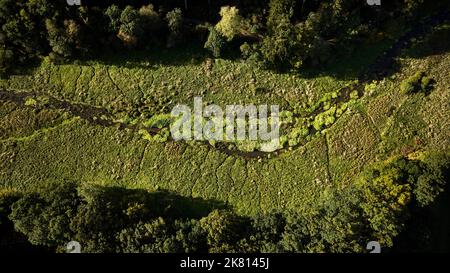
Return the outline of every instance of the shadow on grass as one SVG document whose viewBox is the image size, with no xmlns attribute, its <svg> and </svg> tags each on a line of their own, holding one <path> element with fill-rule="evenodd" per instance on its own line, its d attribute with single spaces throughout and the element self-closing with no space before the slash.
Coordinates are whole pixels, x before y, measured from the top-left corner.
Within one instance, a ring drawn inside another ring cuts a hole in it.
<svg viewBox="0 0 450 273">
<path fill-rule="evenodd" d="M 358 45 L 351 51 L 346 54 L 335 52 L 335 57 L 325 65 L 315 69 L 307 69 L 299 73 L 304 77 L 313 78 L 322 75 L 332 76 L 338 79 L 348 80 L 357 79 L 365 81 L 379 80 L 390 76 L 399 71 L 400 65 L 397 59 L 399 57 L 423 58 L 429 56 L 446 54 L 450 49 L 450 14 L 447 12 L 442 12 L 432 16 L 423 18 L 414 22 L 401 21 L 388 23 L 385 32 L 385 38 L 379 39 L 375 42 L 364 41 Z M 406 32 L 404 27 L 401 22 L 411 25 Z"/>
<path fill-rule="evenodd" d="M 167 48 L 163 46 L 158 46 L 151 49 L 130 50 L 126 49 L 120 50 L 110 50 L 101 55 L 94 58 L 86 59 L 82 61 L 86 63 L 93 62 L 98 62 L 102 64 L 109 65 L 123 66 L 129 68 L 137 68 L 150 69 L 158 65 L 177 66 L 190 64 L 191 65 L 199 65 L 209 58 L 213 58 L 212 54 L 206 49 L 204 47 L 203 43 L 196 40 L 186 40 L 181 44 L 173 48 Z M 231 43 L 222 50 L 221 59 L 236 60 L 240 58 L 239 46 L 235 43 Z"/>
<path fill-rule="evenodd" d="M 87 190 L 90 191 L 95 190 L 95 198 L 104 202 L 110 202 L 116 206 L 125 210 L 129 205 L 134 203 L 139 204 L 144 204 L 146 208 L 150 209 L 148 217 L 162 217 L 171 219 L 188 218 L 201 218 L 206 216 L 212 211 L 216 209 L 224 209 L 229 207 L 225 203 L 215 200 L 181 196 L 176 193 L 166 190 L 160 190 L 155 192 L 151 192 L 140 189 L 130 189 L 119 187 L 92 186 Z"/>
<path fill-rule="evenodd" d="M 392 63 L 387 61 L 380 63 L 382 57 L 384 52 L 389 49 L 393 42 L 392 40 L 385 40 L 374 43 L 363 42 L 352 50 L 352 51 L 344 53 L 340 52 L 335 52 L 336 56 L 326 64 L 316 68 L 306 69 L 299 72 L 302 77 L 309 78 L 314 78 L 320 76 L 329 76 L 341 80 L 351 80 L 358 79 L 365 71 L 369 70 L 374 66 L 381 66 L 385 69 L 390 71 L 390 73 L 394 73 L 397 69 Z"/>
</svg>

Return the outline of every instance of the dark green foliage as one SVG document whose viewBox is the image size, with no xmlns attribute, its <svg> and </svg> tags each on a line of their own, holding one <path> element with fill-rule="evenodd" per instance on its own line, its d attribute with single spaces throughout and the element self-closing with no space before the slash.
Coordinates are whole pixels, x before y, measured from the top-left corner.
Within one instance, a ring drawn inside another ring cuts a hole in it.
<svg viewBox="0 0 450 273">
<path fill-rule="evenodd" d="M 281 252 L 282 249 L 278 242 L 280 241 L 284 228 L 286 224 L 286 220 L 281 212 L 273 212 L 263 215 L 259 215 L 255 217 L 252 228 L 254 232 L 252 237 L 250 239 L 255 248 L 259 250 L 264 253 L 268 253 Z"/>
<path fill-rule="evenodd" d="M 267 25 L 269 30 L 261 44 L 261 51 L 264 61 L 270 66 L 274 67 L 287 65 L 294 68 L 301 68 L 307 64 L 314 65 L 323 63 L 329 59 L 331 51 L 331 45 L 329 40 L 335 40 L 351 26 L 345 24 L 345 18 L 344 14 L 349 11 L 350 7 L 343 5 L 338 1 L 333 1 L 332 5 L 327 1 L 323 3 L 318 11 L 310 11 L 306 13 L 305 19 L 298 22 L 293 22 L 294 9 L 295 1 L 285 0 L 272 0 L 270 3 L 270 8 Z"/>
<path fill-rule="evenodd" d="M 425 155 L 425 157 L 423 160 L 425 166 L 423 171 L 417 179 L 414 190 L 414 194 L 419 206 L 424 207 L 432 204 L 439 194 L 443 192 L 447 183 L 449 176 L 450 159 L 448 154 L 442 153 L 430 153 Z"/>
<path fill-rule="evenodd" d="M 45 23 L 48 34 L 49 43 L 54 53 L 66 59 L 73 56 L 77 48 L 81 39 L 80 36 L 80 27 L 75 21 L 71 20 L 66 20 L 63 22 L 63 26 L 57 26 L 54 22 L 50 20 L 46 20 Z"/>
<path fill-rule="evenodd" d="M 367 240 L 366 223 L 362 213 L 361 204 L 362 199 L 360 191 L 350 186 L 341 193 L 334 191 L 327 192 L 308 213 L 304 213 L 293 211 L 286 211 L 282 213 L 273 213 L 257 218 L 254 223 L 256 244 L 258 249 L 263 252 L 280 252 L 309 253 L 326 252 L 331 253 L 362 252 L 365 240 Z"/>
<path fill-rule="evenodd" d="M 139 223 L 135 226 L 121 231 L 118 236 L 118 240 L 120 244 L 120 252 L 129 253 L 166 253 L 175 252 L 173 246 L 168 239 L 169 234 L 168 227 L 164 220 L 162 218 L 158 218 L 148 223 Z"/>
<path fill-rule="evenodd" d="M 49 190 L 45 190 L 43 195 L 35 193 L 27 193 L 12 205 L 12 211 L 9 217 L 13 222 L 16 230 L 21 232 L 27 236 L 30 242 L 36 245 L 53 246 L 60 246 L 70 241 L 72 233 L 69 228 L 71 221 L 76 214 L 77 207 L 79 203 L 74 185 L 70 183 L 62 183 Z"/>
<path fill-rule="evenodd" d="M 117 49 L 117 42 L 113 37 L 118 36 L 124 45 L 130 48 L 144 48 L 151 49 L 164 43 L 170 48 L 181 42 L 181 30 L 194 31 L 200 22 L 216 23 L 212 12 L 204 12 L 208 7 L 218 12 L 219 6 L 205 2 L 189 8 L 189 23 L 182 19 L 181 9 L 173 3 L 166 3 L 161 7 L 150 4 L 146 6 L 123 6 L 123 1 L 108 1 L 108 3 L 90 3 L 77 8 L 69 6 L 65 1 L 35 0 L 1 0 L 0 5 L 0 47 L 7 51 L 0 52 L 1 73 L 11 72 L 11 55 L 21 64 L 35 58 L 50 55 L 54 61 L 92 56 L 107 49 Z M 393 16 L 420 16 L 421 8 L 426 3 L 422 0 L 394 1 L 381 10 L 371 8 L 363 1 L 349 1 L 335 0 L 319 1 L 272 0 L 259 3 L 252 1 L 240 2 L 238 6 L 246 26 L 241 34 L 251 39 L 256 48 L 251 55 L 271 67 L 299 68 L 324 64 L 331 59 L 333 50 L 340 52 L 349 52 L 363 35 L 369 35 L 380 31 L 379 26 Z M 206 48 L 213 52 L 213 56 L 219 56 L 223 42 L 214 32 L 210 32 L 210 40 Z"/>
<path fill-rule="evenodd" d="M 390 164 L 380 163 L 372 168 L 364 174 L 359 185 L 362 189 L 364 201 L 362 205 L 366 219 L 370 221 L 370 227 L 376 237 L 382 245 L 392 246 L 393 242 L 393 238 L 397 236 L 403 228 L 404 223 L 409 216 L 407 209 L 412 199 L 412 185 L 408 180 L 409 178 L 405 168 L 408 163 L 405 159 L 399 159 Z"/>
<path fill-rule="evenodd" d="M 132 124 L 140 128 L 141 120 L 129 118 L 150 118 L 153 112 L 165 111 L 176 98 L 190 98 L 199 89 L 210 88 L 221 95 L 207 99 L 224 102 L 240 100 L 249 86 L 253 94 L 246 102 L 274 97 L 295 109 L 296 117 L 323 92 L 327 92 L 336 85 L 289 75 L 257 70 L 251 65 L 228 61 L 205 62 L 204 69 L 194 65 L 202 56 L 186 56 L 189 65 L 171 65 L 162 64 L 147 74 L 161 50 L 152 50 L 164 42 L 169 48 L 182 41 L 182 34 L 193 30 L 195 12 L 189 9 L 185 20 L 180 9 L 164 8 L 125 6 L 68 8 L 64 1 L 0 1 L 0 73 L 11 72 L 14 64 L 23 64 L 34 58 L 49 55 L 53 61 L 72 59 L 112 48 L 111 41 L 137 49 L 147 48 L 142 54 L 154 54 L 142 61 L 129 62 L 125 65 L 57 66 L 45 62 L 35 75 L 19 77 L 1 84 L 20 91 L 37 82 L 34 88 L 62 99 L 57 105 L 34 98 L 20 100 L 25 109 L 13 110 L 7 102 L 2 109 L 2 164 L 3 185 L 8 187 L 39 188 L 51 178 L 67 176 L 83 185 L 62 182 L 36 192 L 0 194 L 0 226 L 9 223 L 33 243 L 61 251 L 69 240 L 80 241 L 85 252 L 363 252 L 368 240 L 378 240 L 385 246 L 392 246 L 398 236 L 409 229 L 410 215 L 418 208 L 431 207 L 446 185 L 449 158 L 429 152 L 421 156 L 411 155 L 377 163 L 364 173 L 357 184 L 343 182 L 340 168 L 333 167 L 337 161 L 356 175 L 359 165 L 345 160 L 350 152 L 362 166 L 377 157 L 353 146 L 369 147 L 351 137 L 368 138 L 352 131 L 344 133 L 342 141 L 330 141 L 330 133 L 323 130 L 325 141 L 286 152 L 295 156 L 243 160 L 240 156 L 225 155 L 215 147 L 168 142 L 163 145 L 148 144 L 133 133 Z M 380 9 L 367 8 L 363 1 L 315 1 L 272 0 L 266 13 L 258 14 L 256 32 L 241 31 L 229 44 L 230 51 L 240 45 L 245 58 L 261 60 L 270 67 L 295 68 L 320 65 L 328 61 L 339 50 L 355 43 L 360 37 L 381 31 Z M 86 185 L 86 179 L 97 179 L 106 184 L 115 183 L 125 186 L 156 189 L 160 187 L 179 191 L 185 196 L 209 196 L 229 202 L 242 214 L 278 207 L 286 210 L 255 216 L 243 216 L 215 201 L 201 201 L 163 192 L 150 193 L 142 190 Z M 94 114 L 89 120 L 85 117 L 68 120 L 51 107 L 82 108 L 85 104 L 88 113 L 92 108 L 86 105 L 103 106 L 117 115 L 117 126 L 130 125 L 127 129 L 101 125 L 114 118 Z M 428 92 L 434 80 L 419 72 L 405 82 L 405 93 Z M 337 109 L 332 106 L 327 112 L 319 114 L 307 122 L 318 130 L 338 122 Z M 224 38 L 211 27 L 205 47 L 216 57 L 223 56 Z M 392 12 L 395 16 L 402 15 L 405 2 L 417 12 L 421 1 L 394 1 Z M 435 115 L 430 120 L 430 134 L 444 135 L 434 121 Z M 255 16 L 250 9 L 242 7 L 245 25 Z M 378 115 L 369 115 L 375 126 L 364 131 L 378 131 Z M 441 147 L 442 143 L 427 143 L 425 147 Z M 171 59 L 173 51 L 163 50 Z M 366 122 L 356 119 L 357 127 Z M 378 138 L 366 142 L 376 145 Z M 364 112 L 363 100 L 358 111 Z M 30 112 L 38 118 L 28 118 Z"/>
<path fill-rule="evenodd" d="M 261 45 L 260 50 L 265 62 L 269 63 L 271 65 L 284 64 L 290 61 L 292 51 L 295 46 L 295 35 L 293 27 L 287 18 L 279 19 L 275 29 L 272 35 L 266 36 Z"/>
<path fill-rule="evenodd" d="M 277 29 L 279 24 L 286 20 L 290 21 L 292 17 L 294 14 L 294 9 L 296 2 L 295 0 L 270 0 L 269 5 L 269 13 L 267 19 L 267 24 L 270 30 L 270 31 L 275 32 Z"/>
<path fill-rule="evenodd" d="M 239 240 L 247 235 L 247 231 L 245 227 L 248 226 L 247 220 L 238 216 L 234 212 L 223 210 L 215 210 L 206 217 L 200 220 L 200 224 L 203 230 L 206 232 L 207 240 L 209 247 L 209 252 L 215 253 L 238 252 L 246 251 L 239 248 L 237 243 Z"/>
<path fill-rule="evenodd" d="M 404 12 L 408 14 L 408 15 L 412 15 L 418 12 L 419 8 L 424 4 L 425 0 L 404 0 L 405 6 Z"/>
<path fill-rule="evenodd" d="M 139 15 L 138 11 L 131 6 L 127 6 L 121 13 L 120 22 L 121 24 L 118 35 L 126 45 L 133 46 L 137 44 L 139 38 L 144 34 L 144 30 L 142 27 L 142 19 Z"/>
<path fill-rule="evenodd" d="M 8 216 L 10 215 L 11 211 L 11 207 L 13 203 L 14 203 L 21 198 L 21 194 L 15 191 L 6 190 L 2 190 L 1 192 L 0 190 L 0 226 L 4 225 L 9 221 Z"/>
</svg>

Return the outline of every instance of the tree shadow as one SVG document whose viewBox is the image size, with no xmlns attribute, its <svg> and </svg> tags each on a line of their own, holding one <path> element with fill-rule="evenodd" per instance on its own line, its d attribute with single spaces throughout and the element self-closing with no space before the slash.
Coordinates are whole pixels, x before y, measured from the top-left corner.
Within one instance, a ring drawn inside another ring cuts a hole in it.
<svg viewBox="0 0 450 273">
<path fill-rule="evenodd" d="M 441 55 L 450 52 L 450 23 L 449 23 L 438 26 L 431 33 L 422 39 L 418 40 L 409 50 L 406 50 L 404 56 L 418 59 L 431 56 Z"/>
<path fill-rule="evenodd" d="M 91 186 L 91 192 L 93 187 L 97 193 L 95 195 L 97 200 L 101 200 L 104 202 L 109 202 L 123 209 L 127 209 L 132 204 L 142 204 L 150 210 L 146 216 L 151 218 L 156 217 L 162 217 L 170 219 L 189 218 L 193 218 L 198 219 L 206 216 L 212 211 L 216 209 L 224 209 L 228 208 L 228 205 L 218 200 L 197 198 L 182 196 L 176 193 L 166 190 L 160 190 L 155 192 L 151 192 L 141 189 L 129 189 L 121 187 L 98 186 Z"/>
<path fill-rule="evenodd" d="M 191 41 L 187 41 L 173 48 L 168 48 L 160 45 L 152 48 L 142 49 L 128 49 L 124 48 L 118 49 L 109 49 L 97 56 L 92 56 L 89 58 L 85 58 L 80 61 L 83 64 L 88 64 L 94 62 L 106 65 L 112 65 L 130 68 L 136 68 L 151 69 L 156 66 L 162 65 L 171 66 L 177 66 L 189 64 L 196 65 L 201 64 L 205 59 L 209 57 L 208 53 L 199 42 Z"/>
<path fill-rule="evenodd" d="M 335 57 L 325 64 L 318 67 L 304 70 L 299 72 L 302 77 L 309 78 L 313 78 L 319 76 L 331 76 L 337 79 L 346 80 L 358 79 L 364 81 L 380 80 L 394 74 L 400 70 L 400 64 L 397 57 L 403 57 L 422 58 L 435 55 L 441 55 L 450 51 L 450 27 L 448 13 L 443 12 L 435 16 L 427 17 L 416 22 L 409 22 L 412 26 L 407 31 L 402 34 L 399 29 L 390 32 L 389 38 L 375 41 L 366 40 L 355 46 L 349 46 L 347 53 L 345 48 L 334 52 Z"/>
</svg>

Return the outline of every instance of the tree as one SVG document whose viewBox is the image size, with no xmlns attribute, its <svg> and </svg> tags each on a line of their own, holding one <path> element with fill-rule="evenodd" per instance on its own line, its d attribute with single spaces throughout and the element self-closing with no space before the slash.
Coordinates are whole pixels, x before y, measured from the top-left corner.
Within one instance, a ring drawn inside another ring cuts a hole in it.
<svg viewBox="0 0 450 273">
<path fill-rule="evenodd" d="M 244 19 L 239 15 L 239 10 L 235 7 L 225 6 L 220 9 L 221 20 L 216 24 L 215 28 L 221 35 L 227 39 L 227 41 L 231 41 L 235 36 L 241 33 L 241 28 L 243 27 L 243 23 Z"/>
<path fill-rule="evenodd" d="M 11 206 L 17 201 L 21 198 L 21 194 L 18 192 L 13 190 L 9 190 L 3 189 L 5 190 L 0 190 L 0 227 L 4 225 L 9 221 L 8 217 L 11 212 Z"/>
<path fill-rule="evenodd" d="M 70 227 L 74 234 L 74 238 L 82 244 L 86 252 L 114 252 L 116 248 L 116 233 L 140 221 L 146 221 L 152 216 L 151 212 L 146 208 L 144 197 L 132 191 L 128 191 L 125 189 L 113 187 L 103 187 L 96 185 L 86 184 L 79 188 L 79 196 L 82 201 L 79 206 L 76 214 L 71 220 Z"/>
<path fill-rule="evenodd" d="M 221 35 L 212 27 L 210 27 L 209 31 L 209 35 L 207 40 L 204 46 L 204 48 L 209 50 L 213 55 L 213 56 L 217 58 L 221 56 L 221 53 L 223 48 L 225 44 L 225 42 Z"/>
<path fill-rule="evenodd" d="M 146 31 L 151 33 L 160 30 L 163 26 L 163 22 L 158 12 L 157 12 L 152 4 L 148 4 L 150 5 L 142 6 L 139 10 L 139 14 L 141 17 L 142 28 Z"/>
<path fill-rule="evenodd" d="M 414 193 L 415 197 L 418 202 L 419 206 L 424 207 L 429 205 L 433 203 L 437 196 L 444 191 L 446 185 L 448 180 L 448 172 L 450 159 L 450 155 L 444 151 L 445 152 L 429 152 L 421 155 L 420 162 L 425 165 L 422 172 L 418 177 L 414 189 Z"/>
<path fill-rule="evenodd" d="M 408 15 L 412 15 L 416 13 L 419 9 L 421 5 L 422 6 L 424 2 L 424 0 L 405 0 L 404 3 L 405 7 L 404 8 L 404 12 L 408 14 Z"/>
<path fill-rule="evenodd" d="M 120 231 L 117 237 L 119 245 L 118 252 L 125 253 L 164 253 L 175 252 L 167 240 L 169 235 L 169 229 L 163 218 L 158 218 L 148 223 L 139 223 L 135 226 Z"/>
<path fill-rule="evenodd" d="M 282 252 L 282 248 L 279 243 L 282 238 L 282 235 L 285 228 L 286 222 L 284 215 L 280 212 L 273 212 L 265 214 L 257 215 L 252 222 L 252 235 L 249 237 L 252 243 L 259 252 L 266 253 L 273 253 Z"/>
<path fill-rule="evenodd" d="M 376 163 L 373 167 L 365 171 L 357 185 L 360 187 L 363 194 L 363 202 L 361 206 L 363 210 L 365 219 L 368 219 L 370 227 L 374 236 L 380 244 L 389 247 L 393 245 L 393 240 L 404 228 L 404 223 L 409 217 L 408 205 L 410 204 L 412 197 L 412 185 L 408 180 L 409 176 L 404 167 L 408 162 L 402 158 L 394 158 L 389 161 Z"/>
<path fill-rule="evenodd" d="M 183 25 L 183 17 L 181 9 L 177 8 L 174 9 L 166 14 L 166 19 L 168 27 L 170 31 L 176 33 L 180 33 L 182 29 Z"/>
<path fill-rule="evenodd" d="M 121 13 L 120 19 L 121 27 L 120 25 L 118 36 L 126 45 L 131 47 L 137 45 L 138 39 L 143 33 L 141 18 L 138 11 L 131 6 L 127 6 Z"/>
<path fill-rule="evenodd" d="M 245 230 L 249 223 L 246 223 L 245 219 L 241 218 L 232 212 L 225 210 L 215 210 L 208 215 L 208 216 L 201 219 L 200 224 L 203 230 L 205 231 L 210 252 L 217 253 L 237 251 L 238 242 L 247 235 L 248 230 Z"/>
<path fill-rule="evenodd" d="M 294 14 L 295 0 L 270 0 L 269 3 L 269 12 L 267 20 L 267 25 L 269 29 L 270 32 L 276 32 L 279 24 L 283 21 L 288 20 L 289 22 Z"/>
<path fill-rule="evenodd" d="M 45 22 L 48 35 L 48 39 L 53 52 L 60 56 L 64 58 L 68 58 L 74 56 L 81 43 L 81 32 L 79 24 L 73 20 L 69 19 L 63 21 L 63 26 L 59 27 L 56 22 L 48 19 Z"/>
<path fill-rule="evenodd" d="M 206 253 L 208 249 L 207 242 L 207 237 L 205 232 L 202 228 L 198 220 L 194 219 L 187 220 L 175 220 L 174 225 L 175 235 L 173 236 L 174 244 L 176 248 L 176 252 L 188 253 L 199 252 Z"/>
<path fill-rule="evenodd" d="M 290 62 L 292 57 L 292 48 L 295 47 L 295 37 L 294 30 L 288 19 L 279 19 L 276 27 L 272 27 L 275 29 L 270 35 L 265 36 L 261 44 L 260 50 L 266 64 L 270 66 L 279 66 Z"/>
<path fill-rule="evenodd" d="M 109 23 L 108 28 L 109 31 L 116 34 L 119 32 L 120 28 L 121 20 L 121 16 L 122 12 L 118 6 L 116 5 L 111 5 L 106 9 L 105 13 L 104 13 L 107 18 Z"/>
<path fill-rule="evenodd" d="M 167 43 L 167 47 L 172 47 L 177 44 L 181 40 L 182 36 L 183 20 L 182 12 L 181 9 L 177 8 L 166 14 L 166 19 L 168 27 L 170 32 L 168 36 Z"/>
<path fill-rule="evenodd" d="M 70 222 L 76 214 L 77 208 L 79 201 L 75 188 L 72 183 L 63 183 L 55 186 L 53 185 L 48 189 L 43 189 L 42 194 L 36 193 L 27 193 L 12 205 L 12 211 L 9 217 L 14 224 L 15 229 L 26 235 L 31 243 L 37 245 L 52 246 L 50 247 L 63 246 L 74 237 L 70 229 Z"/>
</svg>

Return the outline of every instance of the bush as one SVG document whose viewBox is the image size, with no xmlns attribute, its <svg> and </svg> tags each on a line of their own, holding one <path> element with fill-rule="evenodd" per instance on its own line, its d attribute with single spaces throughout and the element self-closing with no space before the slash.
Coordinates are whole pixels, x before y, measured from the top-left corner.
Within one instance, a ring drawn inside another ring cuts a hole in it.
<svg viewBox="0 0 450 273">
<path fill-rule="evenodd" d="M 412 186 L 409 181 L 407 173 L 402 166 L 408 163 L 403 157 L 386 162 L 380 162 L 365 172 L 358 184 L 363 194 L 364 201 L 362 205 L 365 217 L 368 221 L 374 237 L 383 245 L 390 247 L 393 245 L 393 239 L 403 230 L 405 221 L 409 218 L 408 206 L 412 198 Z"/>
<path fill-rule="evenodd" d="M 139 10 L 140 22 L 142 25 L 142 29 L 145 33 L 146 38 L 148 36 L 152 37 L 159 36 L 154 32 L 158 32 L 163 26 L 163 22 L 158 12 L 157 12 L 152 4 L 150 4 L 146 6 L 142 6 Z"/>
<path fill-rule="evenodd" d="M 240 46 L 240 50 L 243 58 L 249 58 L 252 53 L 252 47 L 247 43 L 245 43 Z"/>
<path fill-rule="evenodd" d="M 432 78 L 428 77 L 424 72 L 417 72 L 412 76 L 401 83 L 400 89 L 402 94 L 411 94 L 419 92 L 423 92 L 425 93 L 429 91 L 431 89 L 434 82 Z"/>
<path fill-rule="evenodd" d="M 11 212 L 11 208 L 12 204 L 21 198 L 21 194 L 20 193 L 13 190 L 4 189 L 0 189 L 0 228 L 8 222 L 9 222 L 8 216 Z"/>
</svg>

